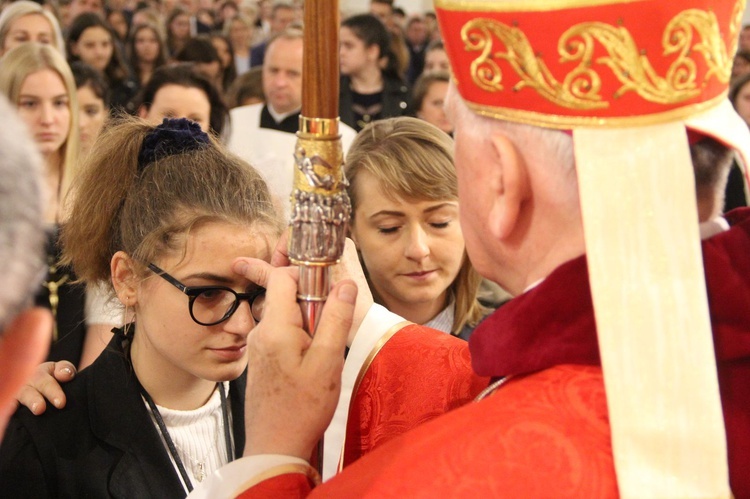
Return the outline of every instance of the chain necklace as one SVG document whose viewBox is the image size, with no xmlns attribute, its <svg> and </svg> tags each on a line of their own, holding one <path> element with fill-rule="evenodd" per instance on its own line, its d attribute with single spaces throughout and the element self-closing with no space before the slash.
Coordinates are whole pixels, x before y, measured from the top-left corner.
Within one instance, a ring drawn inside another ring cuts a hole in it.
<svg viewBox="0 0 750 499">
<path fill-rule="evenodd" d="M 149 406 L 159 429 L 166 443 L 169 452 L 189 492 L 193 491 L 193 486 L 175 444 L 170 435 L 162 416 L 152 398 L 139 382 L 138 383 L 141 393 Z M 223 424 L 227 456 L 227 462 L 231 462 L 233 458 L 227 403 L 226 394 L 222 383 L 216 383 L 220 393 Z M 197 466 L 197 473 L 193 467 L 194 475 L 199 482 L 203 480 L 206 476 L 206 458 L 202 461 L 194 462 Z M 209 452 L 206 457 L 211 454 Z"/>
<path fill-rule="evenodd" d="M 211 447 L 207 450 L 203 459 L 197 460 L 189 453 L 181 447 L 175 442 L 176 449 L 191 462 L 192 466 L 191 468 L 193 475 L 200 484 L 207 476 L 207 469 L 206 462 L 215 449 L 218 442 L 218 434 L 223 425 L 220 419 L 214 429 Z M 212 417 L 215 411 L 215 410 L 211 414 Z"/>
<path fill-rule="evenodd" d="M 478 402 L 484 399 L 493 393 L 508 381 L 513 378 L 513 375 L 509 375 L 498 379 L 492 383 L 475 397 L 474 402 Z"/>
</svg>

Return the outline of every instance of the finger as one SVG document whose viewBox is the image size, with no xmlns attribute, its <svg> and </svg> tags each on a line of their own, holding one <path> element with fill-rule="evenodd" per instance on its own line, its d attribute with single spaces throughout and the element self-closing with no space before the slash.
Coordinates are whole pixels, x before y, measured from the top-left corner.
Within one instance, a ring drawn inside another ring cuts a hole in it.
<svg viewBox="0 0 750 499">
<path fill-rule="evenodd" d="M 268 279 L 264 312 L 264 322 L 269 323 L 282 323 L 287 321 L 292 318 L 298 318 L 298 321 L 292 321 L 296 326 L 297 322 L 301 327 L 301 312 L 296 300 L 298 285 L 299 268 L 295 267 L 272 268 Z"/>
<path fill-rule="evenodd" d="M 55 407 L 60 408 L 64 407 L 66 403 L 66 398 L 60 383 L 55 377 L 57 369 L 55 363 L 45 363 L 39 366 L 24 390 L 27 394 L 28 399 L 38 403 L 41 397 L 52 403 Z M 28 407 L 33 411 L 32 407 L 23 402 L 19 396 L 19 401 Z M 68 366 L 62 366 L 63 369 Z M 36 394 L 31 393 L 33 390 Z"/>
<path fill-rule="evenodd" d="M 42 415 L 46 410 L 46 402 L 38 390 L 26 384 L 16 396 L 17 403 L 26 407 L 35 415 Z"/>
<path fill-rule="evenodd" d="M 285 267 L 291 265 L 288 256 L 288 243 L 290 230 L 285 230 L 282 234 L 278 241 L 271 258 L 270 264 L 275 267 Z"/>
<path fill-rule="evenodd" d="M 303 328 L 303 324 L 301 310 L 296 300 L 299 271 L 298 267 L 285 267 L 272 270 L 268 282 L 263 313 L 263 320 L 251 331 L 248 343 L 253 345 L 253 349 L 262 355 L 274 352 L 296 352 L 292 358 L 296 358 L 298 363 L 303 352 L 309 346 L 310 338 Z"/>
<path fill-rule="evenodd" d="M 26 407 L 35 415 L 39 415 L 45 412 L 46 408 L 46 402 L 36 385 L 41 385 L 45 377 L 48 378 L 54 376 L 56 363 L 52 361 L 48 361 L 38 365 L 28 382 L 19 392 L 16 396 L 17 402 Z"/>
<path fill-rule="evenodd" d="M 322 311 L 319 323 L 308 354 L 315 350 L 320 352 L 312 356 L 319 357 L 318 361 L 325 362 L 339 358 L 343 361 L 343 354 L 354 313 L 358 289 L 355 283 L 350 280 L 345 280 L 336 284 L 331 291 Z M 324 349 L 327 353 L 320 351 Z"/>
<path fill-rule="evenodd" d="M 254 258 L 241 257 L 234 260 L 232 266 L 232 270 L 236 273 L 257 284 L 260 286 L 267 288 L 270 274 L 274 267 L 273 267 L 267 262 Z"/>
<path fill-rule="evenodd" d="M 56 380 L 62 383 L 65 383 L 72 380 L 75 376 L 77 372 L 75 366 L 71 363 L 67 361 L 59 361 L 54 364 L 53 375 Z"/>
</svg>

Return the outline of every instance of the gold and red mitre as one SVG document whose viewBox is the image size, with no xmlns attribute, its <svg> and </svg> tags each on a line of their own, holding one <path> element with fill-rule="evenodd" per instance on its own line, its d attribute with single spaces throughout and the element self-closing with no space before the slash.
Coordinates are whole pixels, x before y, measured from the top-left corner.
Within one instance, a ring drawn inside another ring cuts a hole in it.
<svg viewBox="0 0 750 499">
<path fill-rule="evenodd" d="M 713 106 L 726 97 L 745 2 L 741 0 L 557 0 L 491 1 L 435 0 L 436 10 L 458 90 L 469 106 L 479 114 L 546 127 L 569 129 L 579 126 L 631 126 L 670 121 L 692 115 Z"/>
<path fill-rule="evenodd" d="M 435 0 L 436 13 L 458 92 L 472 112 L 499 120 L 572 131 L 586 252 L 609 415 L 613 454 L 621 497 L 730 497 L 726 443 L 699 237 L 695 183 L 686 128 L 695 130 L 739 151 L 747 164 L 750 154 L 750 132 L 726 98 L 745 0 Z"/>
</svg>

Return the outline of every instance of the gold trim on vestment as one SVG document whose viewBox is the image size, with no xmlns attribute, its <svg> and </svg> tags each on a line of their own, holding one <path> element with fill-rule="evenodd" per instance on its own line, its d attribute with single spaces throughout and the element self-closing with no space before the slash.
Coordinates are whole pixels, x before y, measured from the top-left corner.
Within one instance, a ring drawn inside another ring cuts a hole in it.
<svg viewBox="0 0 750 499">
<path fill-rule="evenodd" d="M 460 0 L 434 0 L 434 5 L 436 9 L 442 9 L 454 11 L 472 12 L 476 11 L 483 12 L 489 11 L 508 12 L 523 12 L 544 11 L 612 5 L 639 2 L 644 0 L 526 0 L 522 1 L 502 0 L 486 0 L 482 1 Z"/>
<path fill-rule="evenodd" d="M 352 401 L 356 398 L 359 386 L 370 366 L 379 352 L 388 341 L 399 331 L 404 328 L 414 324 L 413 322 L 405 320 L 394 325 L 385 332 L 375 344 L 360 368 L 359 372 L 352 391 Z M 346 428 L 342 444 L 338 468 L 338 472 L 341 472 L 343 468 L 344 453 L 346 441 Z M 347 427 L 348 425 L 348 417 L 347 419 Z M 351 409 L 351 402 L 349 410 Z"/>
<path fill-rule="evenodd" d="M 711 100 L 685 106 L 660 113 L 646 115 L 627 117 L 565 116 L 477 104 L 469 101 L 465 101 L 467 105 L 474 113 L 492 118 L 537 126 L 545 128 L 566 129 L 581 127 L 600 128 L 604 127 L 619 128 L 645 126 L 683 120 L 706 111 L 717 105 L 727 98 L 727 91 Z"/>
</svg>

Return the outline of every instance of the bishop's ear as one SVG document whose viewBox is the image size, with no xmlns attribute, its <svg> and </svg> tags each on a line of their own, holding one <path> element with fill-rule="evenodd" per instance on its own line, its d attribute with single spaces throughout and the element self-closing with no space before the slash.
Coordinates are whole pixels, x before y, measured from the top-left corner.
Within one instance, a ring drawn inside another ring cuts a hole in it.
<svg viewBox="0 0 750 499">
<path fill-rule="evenodd" d="M 491 171 L 490 184 L 493 190 L 494 196 L 489 215 L 489 227 L 493 236 L 498 239 L 505 239 L 511 236 L 517 226 L 521 209 L 523 203 L 530 195 L 527 167 L 523 157 L 514 143 L 506 136 L 498 132 L 493 132 L 490 138 L 491 150 Z"/>
</svg>

